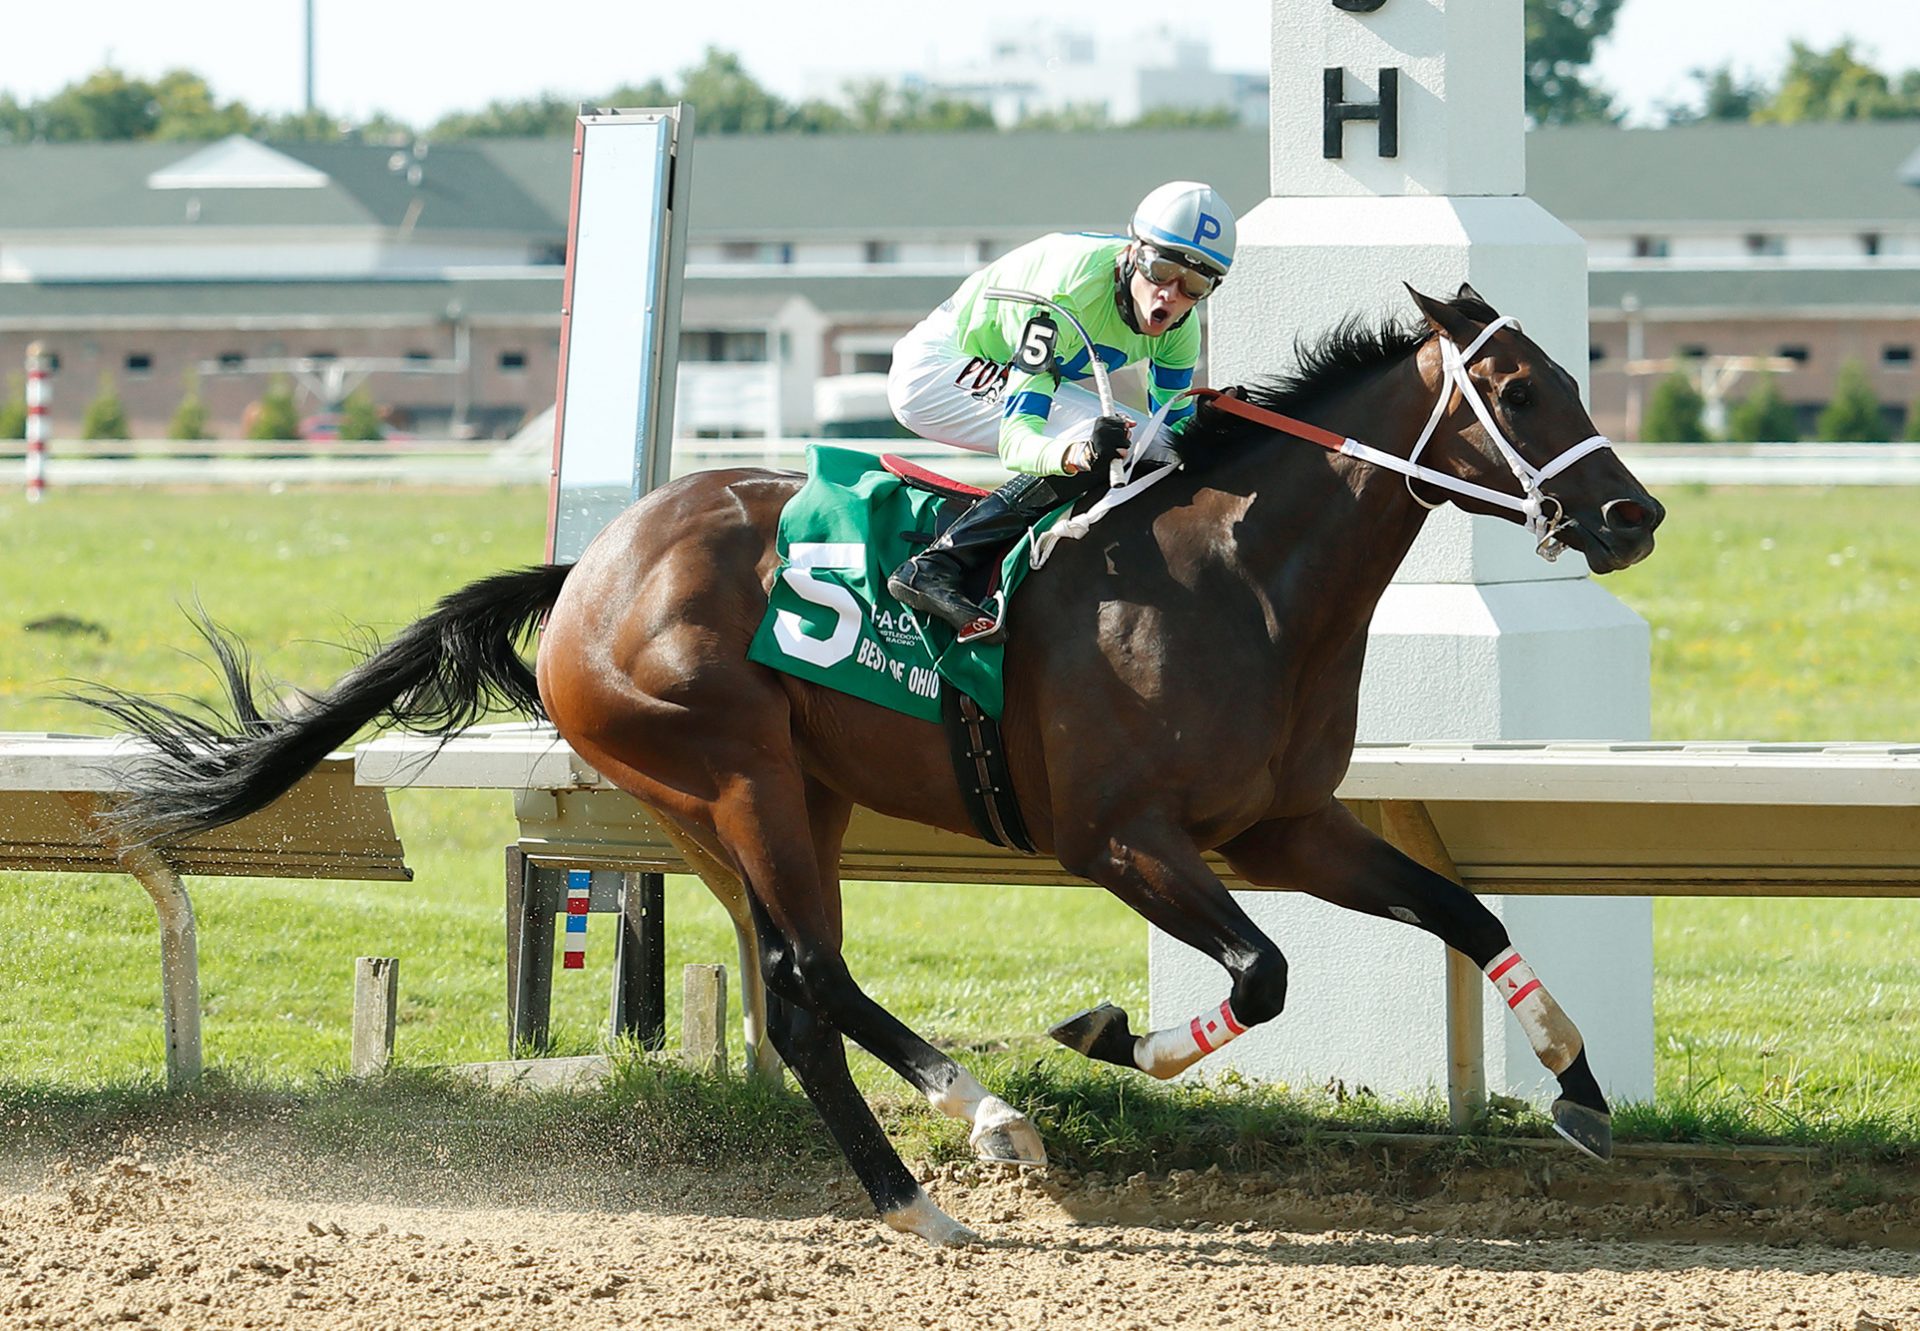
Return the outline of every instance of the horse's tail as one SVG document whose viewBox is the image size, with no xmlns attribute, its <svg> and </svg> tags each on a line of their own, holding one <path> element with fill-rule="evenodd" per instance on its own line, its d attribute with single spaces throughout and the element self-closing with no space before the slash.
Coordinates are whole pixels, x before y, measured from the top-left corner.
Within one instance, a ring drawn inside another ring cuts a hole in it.
<svg viewBox="0 0 1920 1331">
<path fill-rule="evenodd" d="M 504 708 L 542 717 L 535 677 L 515 648 L 556 600 L 571 565 L 543 565 L 495 574 L 455 591 L 322 694 L 299 694 L 291 706 L 262 708 L 255 700 L 250 657 L 244 645 L 201 613 L 196 620 L 221 669 L 233 716 L 229 722 L 210 707 L 177 708 L 118 689 L 100 685 L 68 696 L 106 713 L 150 743 L 153 752 L 139 761 L 128 777 L 128 794 L 109 816 L 119 834 L 131 841 L 152 842 L 229 824 L 269 805 L 371 721 L 444 738 Z"/>
</svg>

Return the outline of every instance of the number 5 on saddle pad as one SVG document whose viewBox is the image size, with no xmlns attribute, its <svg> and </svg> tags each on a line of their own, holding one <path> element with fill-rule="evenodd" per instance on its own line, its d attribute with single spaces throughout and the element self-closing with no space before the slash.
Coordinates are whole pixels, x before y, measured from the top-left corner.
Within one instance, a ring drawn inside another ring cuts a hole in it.
<svg viewBox="0 0 1920 1331">
<path fill-rule="evenodd" d="M 885 591 L 887 573 L 925 545 L 934 532 L 940 497 L 908 486 L 883 469 L 873 454 L 828 446 L 809 448 L 809 480 L 782 511 L 776 547 L 782 561 L 769 596 L 769 606 L 747 653 L 750 660 L 928 721 L 941 720 L 940 679 L 947 679 L 997 719 L 1003 710 L 1002 645 L 957 645 L 947 624 L 922 621 Z M 1016 544 L 1002 562 L 1001 589 L 1009 599 L 1028 571 L 1029 537 Z M 1036 524 L 1035 534 L 1059 519 L 1065 507 Z"/>
</svg>

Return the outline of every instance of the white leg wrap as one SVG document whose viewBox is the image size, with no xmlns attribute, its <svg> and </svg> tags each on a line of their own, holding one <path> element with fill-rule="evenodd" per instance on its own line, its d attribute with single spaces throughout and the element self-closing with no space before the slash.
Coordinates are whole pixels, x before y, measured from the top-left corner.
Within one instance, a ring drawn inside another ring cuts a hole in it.
<svg viewBox="0 0 1920 1331">
<path fill-rule="evenodd" d="M 972 1125 L 969 1141 L 982 1159 L 998 1162 L 1044 1166 L 1046 1162 L 1045 1148 L 1037 1132 L 1025 1116 L 1004 1101 L 986 1091 L 973 1075 L 963 1069 L 944 1091 L 929 1096 L 929 1102 L 938 1111 L 950 1117 L 963 1119 Z"/>
<path fill-rule="evenodd" d="M 1579 1054 L 1583 1044 L 1577 1029 L 1544 987 L 1531 968 L 1510 946 L 1487 965 L 1485 973 L 1516 1019 L 1542 1063 L 1556 1075 L 1565 1070 Z"/>
<path fill-rule="evenodd" d="M 1185 1025 L 1156 1031 L 1137 1038 L 1133 1060 L 1140 1069 L 1157 1078 L 1167 1079 L 1177 1075 L 1207 1055 L 1245 1032 L 1246 1028 L 1232 1013 L 1230 1001 L 1223 1001 L 1218 1010 L 1195 1018 Z"/>
<path fill-rule="evenodd" d="M 944 1115 L 973 1122 L 982 1103 L 993 1098 L 971 1073 L 962 1069 L 957 1076 L 943 1091 L 930 1094 L 928 1098 L 931 1106 Z"/>
</svg>

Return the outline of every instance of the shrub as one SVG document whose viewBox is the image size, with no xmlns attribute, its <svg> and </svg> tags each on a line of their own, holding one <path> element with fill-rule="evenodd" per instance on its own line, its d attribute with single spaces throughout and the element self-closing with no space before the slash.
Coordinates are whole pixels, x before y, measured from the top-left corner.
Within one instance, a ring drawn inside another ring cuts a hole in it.
<svg viewBox="0 0 1920 1331">
<path fill-rule="evenodd" d="M 1705 443 L 1709 438 L 1704 423 L 1704 400 L 1686 373 L 1675 371 L 1659 381 L 1652 392 L 1640 433 L 1643 441 L 1651 443 Z"/>
<path fill-rule="evenodd" d="M 1836 381 L 1833 397 L 1817 419 L 1816 430 L 1820 440 L 1835 442 L 1884 442 L 1891 436 L 1878 397 L 1870 381 L 1864 363 L 1857 359 L 1851 359 L 1843 364 Z"/>
<path fill-rule="evenodd" d="M 96 396 L 87 404 L 81 426 L 81 437 L 90 440 L 125 440 L 131 436 L 123 408 L 110 374 L 103 371 Z"/>
<path fill-rule="evenodd" d="M 1769 374 L 1763 376 L 1754 390 L 1735 405 L 1728 417 L 1727 440 L 1737 442 L 1795 442 L 1798 438 L 1798 421 L 1793 408 L 1780 393 L 1774 377 Z"/>
<path fill-rule="evenodd" d="M 24 439 L 26 434 L 27 408 L 22 375 L 9 376 L 7 394 L 0 402 L 0 439 Z"/>
<path fill-rule="evenodd" d="M 344 400 L 338 430 L 338 439 L 344 442 L 379 441 L 385 437 L 378 409 L 364 389 L 357 389 Z"/>
<path fill-rule="evenodd" d="M 299 421 L 290 382 L 283 378 L 275 378 L 261 398 L 247 412 L 246 437 L 252 440 L 291 440 L 299 437 Z"/>
<path fill-rule="evenodd" d="M 175 440 L 203 440 L 209 438 L 205 407 L 200 395 L 196 378 L 189 376 L 187 380 L 186 392 L 171 418 L 168 430 L 168 438 Z"/>
</svg>

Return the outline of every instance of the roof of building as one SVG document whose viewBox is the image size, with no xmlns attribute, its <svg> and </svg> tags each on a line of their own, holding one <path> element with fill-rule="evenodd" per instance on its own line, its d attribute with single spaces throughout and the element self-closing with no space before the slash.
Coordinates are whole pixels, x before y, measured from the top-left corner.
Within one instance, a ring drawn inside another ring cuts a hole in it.
<svg viewBox="0 0 1920 1331">
<path fill-rule="evenodd" d="M 149 180 L 205 152 L 206 144 L 167 142 L 0 145 L 0 232 L 171 227 L 397 228 L 405 223 L 417 200 L 420 206 L 411 228 L 416 231 L 552 233 L 563 230 L 570 179 L 564 174 L 570 149 L 560 145 L 558 201 L 514 171 L 503 170 L 489 151 L 475 143 L 434 146 L 422 160 L 400 149 L 355 143 L 270 145 L 274 152 L 325 175 L 321 186 L 242 187 L 215 180 L 203 188 L 153 187 Z M 421 167 L 420 184 L 410 184 L 407 167 Z"/>
<path fill-rule="evenodd" d="M 1811 223 L 1920 224 L 1920 190 L 1901 180 L 1902 165 L 1920 148 L 1920 121 L 1783 124 L 1708 123 L 1657 130 L 1623 130 L 1606 127 L 1558 127 L 1534 130 L 1527 138 L 1527 191 L 1546 209 L 1578 228 L 1601 223 L 1637 223 L 1665 227 Z"/>
<path fill-rule="evenodd" d="M 1134 131 L 721 136 L 701 137 L 695 150 L 692 230 L 706 239 L 858 237 L 901 233 L 972 236 L 1120 225 L 1146 182 L 1177 175 L 1208 179 L 1244 211 L 1267 194 L 1269 165 L 1265 132 L 1238 128 Z M 271 151 L 327 177 L 320 188 L 149 188 L 149 178 L 207 151 L 208 144 L 154 143 L 0 144 L 0 230 L 186 225 L 186 200 L 198 200 L 196 226 L 400 226 L 417 200 L 416 230 L 486 230 L 548 235 L 564 230 L 571 177 L 571 141 L 553 138 L 434 144 L 422 158 L 405 149 L 354 142 L 269 144 Z M 1920 191 L 1901 177 L 1920 150 L 1920 124 L 1894 121 L 1780 126 L 1716 123 L 1657 130 L 1569 127 L 1536 128 L 1527 137 L 1528 193 L 1570 224 L 1920 223 Z"/>
<path fill-rule="evenodd" d="M 1176 174 L 1208 179 L 1244 211 L 1267 195 L 1267 135 L 1254 129 L 965 134 L 711 136 L 696 143 L 691 231 L 696 240 L 758 239 L 1021 238 L 1052 229 L 1117 228 L 1145 182 Z M 0 145 L 0 233 L 171 228 L 386 229 L 558 239 L 564 232 L 571 177 L 570 139 L 434 144 L 427 153 L 359 143 Z M 1537 129 L 1527 137 L 1529 193 L 1575 227 L 1683 231 L 1688 228 L 1920 227 L 1920 189 L 1901 178 L 1920 154 L 1920 123 L 1777 125 L 1710 124 L 1655 131 L 1585 127 Z M 0 325 L 115 320 L 123 323 L 445 318 L 451 304 L 475 319 L 544 319 L 557 309 L 558 270 L 530 269 L 496 279 L 378 280 L 6 283 Z M 1920 303 L 1920 271 L 1894 264 L 1808 268 L 1762 262 L 1749 267 L 1596 270 L 1591 305 L 1612 310 L 1630 293 L 1645 310 L 1910 310 Z M 877 272 L 828 278 L 759 267 L 748 276 L 689 276 L 685 290 L 713 311 L 771 309 L 798 295 L 840 319 L 914 316 L 946 296 L 958 278 Z"/>
<path fill-rule="evenodd" d="M 1804 268 L 1757 265 L 1753 267 L 1680 270 L 1595 270 L 1589 274 L 1589 305 L 1596 314 L 1621 310 L 1630 296 L 1645 317 L 1658 318 L 1665 315 L 1699 318 L 1718 313 L 1801 311 L 1830 318 L 1854 314 L 1871 314 L 1877 317 L 1920 317 L 1920 268 Z"/>
</svg>

